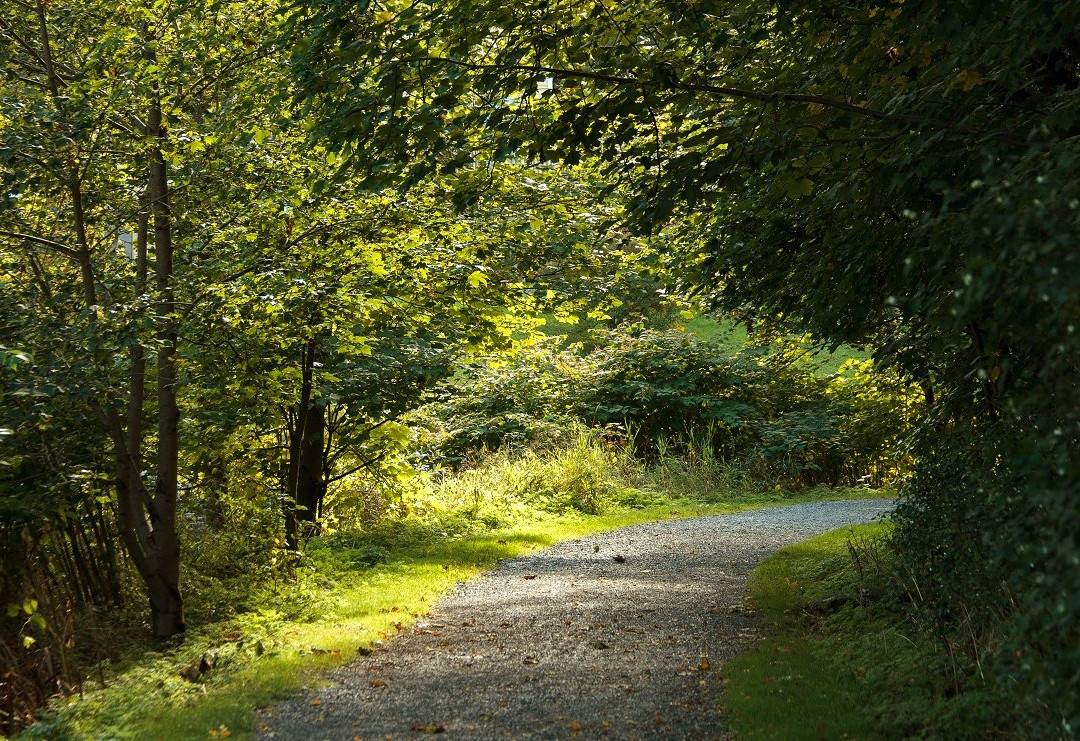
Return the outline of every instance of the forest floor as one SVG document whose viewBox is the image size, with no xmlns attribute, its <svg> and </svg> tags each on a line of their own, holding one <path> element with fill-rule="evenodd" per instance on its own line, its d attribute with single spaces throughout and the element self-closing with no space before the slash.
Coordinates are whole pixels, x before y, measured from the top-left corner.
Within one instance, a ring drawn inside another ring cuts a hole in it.
<svg viewBox="0 0 1080 741">
<path fill-rule="evenodd" d="M 885 516 L 893 504 L 888 499 L 806 503 L 732 514 L 642 524 L 558 544 L 528 556 L 505 560 L 485 576 L 462 585 L 402 635 L 329 674 L 320 684 L 282 704 L 259 711 L 258 724 L 262 738 L 291 739 L 411 738 L 422 732 L 488 738 L 721 738 L 728 734 L 722 713 L 720 666 L 749 645 L 756 638 L 755 619 L 742 600 L 748 574 L 764 557 L 784 546 L 832 529 Z"/>
</svg>

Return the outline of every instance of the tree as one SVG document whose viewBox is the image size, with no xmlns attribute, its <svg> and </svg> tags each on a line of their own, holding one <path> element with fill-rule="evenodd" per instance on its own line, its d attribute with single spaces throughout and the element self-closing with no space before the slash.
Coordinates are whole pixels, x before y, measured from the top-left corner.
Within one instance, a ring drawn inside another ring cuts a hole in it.
<svg viewBox="0 0 1080 741">
<path fill-rule="evenodd" d="M 962 602 L 1010 636 L 997 654 L 1002 676 L 1017 676 L 1048 711 L 1049 724 L 1080 725 L 1075 676 L 1080 579 L 1077 507 L 1080 404 L 1076 386 L 1078 182 L 1072 174 L 1080 152 L 1079 3 L 876 0 L 844 4 L 807 2 L 676 3 L 542 2 L 512 4 L 462 0 L 434 5 L 330 3 L 298 12 L 303 32 L 294 61 L 307 104 L 320 115 L 319 133 L 356 161 L 372 186 L 413 183 L 429 174 L 513 158 L 573 162 L 595 155 L 609 175 L 633 186 L 627 226 L 665 240 L 683 259 L 685 280 L 729 312 L 789 321 L 831 343 L 873 343 L 879 360 L 895 365 L 925 389 L 934 409 L 921 432 L 922 462 L 901 518 L 902 546 L 910 563 L 938 563 L 929 580 L 942 615 Z M 970 539 L 982 544 L 963 556 L 942 555 L 948 544 Z M 1054 634 L 1053 646 L 1023 637 Z"/>
<path fill-rule="evenodd" d="M 576 180 L 564 172 L 535 173 L 530 185 L 511 184 L 522 168 L 460 171 L 453 179 L 400 198 L 366 195 L 348 178 L 326 188 L 341 163 L 335 154 L 305 141 L 301 126 L 281 104 L 292 90 L 277 48 L 259 36 L 276 22 L 274 3 L 230 2 L 121 5 L 8 2 L 0 21 L 3 104 L 0 110 L 0 279 L 4 288 L 0 344 L 25 348 L 30 361 L 4 365 L 3 390 L 24 401 L 5 407 L 1 424 L 22 468 L 0 478 L 3 501 L 42 527 L 100 499 L 102 485 L 115 491 L 108 512 L 148 592 L 154 636 L 165 638 L 184 631 L 178 510 L 200 511 L 220 524 L 229 465 L 227 448 L 267 447 L 280 484 L 275 506 L 291 546 L 297 545 L 303 521 L 317 518 L 330 484 L 353 468 L 378 459 L 391 424 L 445 370 L 452 354 L 508 341 L 556 282 L 602 267 L 592 250 L 591 215 L 577 213 Z M 24 503 L 30 469 L 49 472 L 67 510 L 43 512 Z M 61 440 L 79 440 L 58 457 L 48 451 Z"/>
</svg>

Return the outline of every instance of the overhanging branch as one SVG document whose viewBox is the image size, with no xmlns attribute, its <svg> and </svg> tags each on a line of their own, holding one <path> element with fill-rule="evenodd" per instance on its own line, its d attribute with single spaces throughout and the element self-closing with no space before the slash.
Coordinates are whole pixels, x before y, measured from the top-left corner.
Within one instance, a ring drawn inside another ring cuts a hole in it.
<svg viewBox="0 0 1080 741">
<path fill-rule="evenodd" d="M 727 86 L 671 80 L 660 81 L 648 80 L 622 75 L 539 65 L 480 63 L 446 57 L 425 56 L 395 60 L 395 64 L 426 62 L 450 65 L 478 71 L 530 72 L 558 78 L 591 80 L 635 87 L 706 93 L 712 95 L 763 102 L 781 102 L 814 104 L 872 119 L 918 129 L 927 128 L 977 136 L 988 136 L 993 139 L 1019 145 L 1031 145 L 1028 141 L 1005 134 L 988 132 L 983 129 L 944 119 L 883 111 L 820 95 L 784 92 L 770 92 Z"/>
</svg>

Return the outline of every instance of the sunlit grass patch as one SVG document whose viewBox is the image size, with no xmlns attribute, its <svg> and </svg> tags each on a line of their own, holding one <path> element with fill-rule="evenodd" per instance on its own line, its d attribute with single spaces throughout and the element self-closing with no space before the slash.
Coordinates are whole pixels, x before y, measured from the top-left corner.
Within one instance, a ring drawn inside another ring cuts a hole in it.
<svg viewBox="0 0 1080 741">
<path fill-rule="evenodd" d="M 880 537 L 890 525 L 878 523 L 834 531 L 779 551 L 754 570 L 748 586 L 748 596 L 774 633 L 725 666 L 726 712 L 740 739 L 877 738 L 875 717 L 868 710 L 867 688 L 857 669 L 829 654 L 822 640 L 807 632 L 798 607 L 854 583 L 847 543 L 854 533 L 862 537 Z"/>
</svg>

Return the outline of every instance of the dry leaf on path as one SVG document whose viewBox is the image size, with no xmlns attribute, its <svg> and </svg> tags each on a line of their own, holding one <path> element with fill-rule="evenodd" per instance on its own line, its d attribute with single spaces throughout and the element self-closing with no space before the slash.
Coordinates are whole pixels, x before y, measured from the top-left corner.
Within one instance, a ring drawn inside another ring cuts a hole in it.
<svg viewBox="0 0 1080 741">
<path fill-rule="evenodd" d="M 431 723 L 427 724 L 418 723 L 412 726 L 412 730 L 432 734 L 446 733 L 446 728 L 444 724 Z"/>
</svg>

